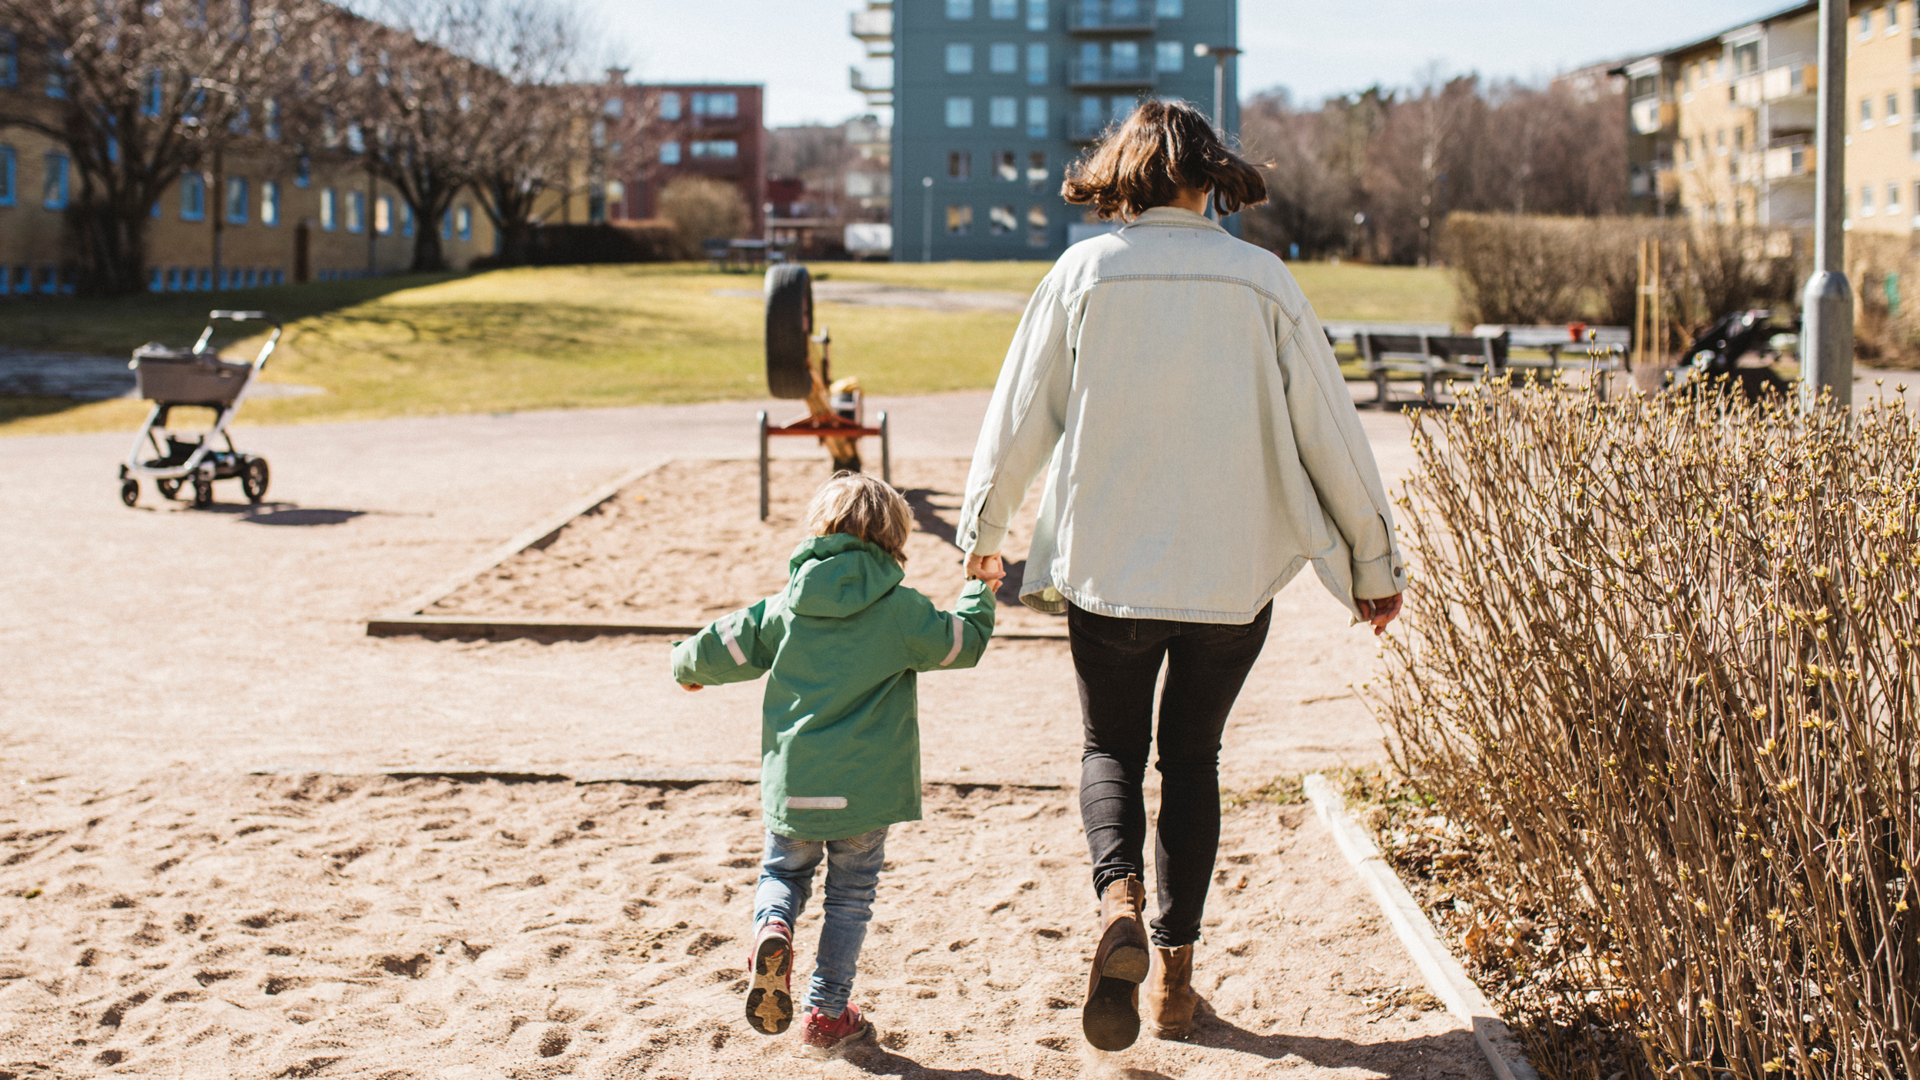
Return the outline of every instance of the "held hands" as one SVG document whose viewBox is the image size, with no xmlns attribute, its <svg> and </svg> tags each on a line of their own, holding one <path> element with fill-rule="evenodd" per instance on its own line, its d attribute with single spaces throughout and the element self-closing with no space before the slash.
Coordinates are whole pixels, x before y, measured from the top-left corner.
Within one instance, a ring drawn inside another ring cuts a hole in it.
<svg viewBox="0 0 1920 1080">
<path fill-rule="evenodd" d="M 970 555 L 967 560 L 966 571 L 968 578 L 986 582 L 992 590 L 997 591 L 1006 574 L 1002 559 L 997 553 L 992 555 Z"/>
<path fill-rule="evenodd" d="M 685 684 L 681 684 L 683 689 L 689 692 L 695 692 L 704 689 L 704 685 L 694 684 Z"/>
<path fill-rule="evenodd" d="M 1385 629 L 1400 613 L 1402 608 L 1403 594 L 1397 593 L 1387 597 L 1374 599 L 1356 598 L 1356 605 L 1361 615 L 1371 623 L 1377 636 L 1383 635 Z"/>
</svg>

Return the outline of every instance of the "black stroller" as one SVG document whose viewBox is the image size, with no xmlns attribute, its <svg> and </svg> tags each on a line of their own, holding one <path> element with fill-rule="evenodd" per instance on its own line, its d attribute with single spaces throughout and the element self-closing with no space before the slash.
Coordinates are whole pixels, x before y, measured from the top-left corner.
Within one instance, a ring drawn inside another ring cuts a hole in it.
<svg viewBox="0 0 1920 1080">
<path fill-rule="evenodd" d="M 250 503 L 262 501 L 270 480 L 267 460 L 237 450 L 227 430 L 253 381 L 264 367 L 283 331 L 280 323 L 263 312 L 215 310 L 208 313 L 208 325 L 190 349 L 175 349 L 152 343 L 137 348 L 129 365 L 135 373 L 137 395 L 155 403 L 120 471 L 122 503 L 132 508 L 139 498 L 138 476 L 152 478 L 161 496 L 176 500 L 183 485 L 192 484 L 192 506 L 205 507 L 212 503 L 214 481 L 239 478 Z M 272 322 L 273 328 L 252 364 L 224 360 L 210 346 L 216 320 Z M 205 432 L 180 434 L 166 429 L 171 409 L 183 406 L 211 408 L 217 413 L 213 426 Z M 225 450 L 215 449 L 215 439 L 224 440 Z"/>
</svg>

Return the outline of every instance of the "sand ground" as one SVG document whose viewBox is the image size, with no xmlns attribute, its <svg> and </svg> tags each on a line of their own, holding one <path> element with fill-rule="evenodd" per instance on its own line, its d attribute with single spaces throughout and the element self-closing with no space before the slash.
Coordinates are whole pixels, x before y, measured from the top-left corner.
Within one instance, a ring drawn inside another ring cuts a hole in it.
<svg viewBox="0 0 1920 1080">
<path fill-rule="evenodd" d="M 752 455 L 754 402 L 242 429 L 238 441 L 274 463 L 273 502 L 251 509 L 224 487 L 212 512 L 117 504 L 113 471 L 131 435 L 0 439 L 0 598 L 0 1075 L 733 1076 L 789 1066 L 788 1045 L 751 1036 L 734 995 L 757 834 L 749 786 L 410 781 L 370 775 L 391 770 L 750 777 L 757 756 L 758 688 L 748 684 L 687 696 L 666 679 L 664 641 L 459 643 L 365 638 L 361 622 L 467 563 L 571 498 L 639 464 Z M 894 840 L 864 986 L 884 1040 L 867 1054 L 813 1068 L 822 1076 L 1483 1076 L 1470 1042 L 1443 1013 L 1410 1019 L 1417 980 L 1310 815 L 1264 805 L 1231 816 L 1201 978 L 1222 1016 L 1190 1046 L 1144 1045 L 1108 1061 L 1078 1048 L 1073 988 L 1093 911 L 1069 788 L 1076 769 L 1078 722 L 1063 642 L 998 643 L 980 668 L 922 681 L 927 775 L 930 815 Z M 1376 647 L 1309 578 L 1278 598 L 1273 636 L 1227 733 L 1226 783 L 1248 788 L 1277 774 L 1378 759 L 1378 730 L 1347 688 L 1375 670 Z M 897 459 L 943 470 L 970 452 L 985 394 L 892 400 Z M 1404 420 L 1365 415 L 1387 473 L 1407 467 Z"/>
</svg>

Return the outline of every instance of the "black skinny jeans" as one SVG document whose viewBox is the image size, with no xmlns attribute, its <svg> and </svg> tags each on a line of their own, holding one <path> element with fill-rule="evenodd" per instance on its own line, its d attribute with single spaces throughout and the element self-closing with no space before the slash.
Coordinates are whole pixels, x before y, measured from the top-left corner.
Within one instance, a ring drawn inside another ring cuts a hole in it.
<svg viewBox="0 0 1920 1080">
<path fill-rule="evenodd" d="M 1144 847 L 1147 827 L 1143 780 L 1154 735 L 1153 699 L 1163 661 L 1168 669 L 1159 714 L 1157 770 L 1162 774 L 1162 799 L 1157 825 L 1155 858 L 1159 915 L 1151 922 L 1153 944 L 1170 949 L 1197 941 L 1220 836 L 1218 759 L 1224 722 L 1266 640 L 1271 614 L 1271 602 L 1248 625 L 1233 625 L 1109 617 L 1070 606 L 1068 624 L 1085 731 L 1080 795 L 1083 824 L 1092 860 L 1096 893 L 1125 876 L 1144 878 Z"/>
</svg>

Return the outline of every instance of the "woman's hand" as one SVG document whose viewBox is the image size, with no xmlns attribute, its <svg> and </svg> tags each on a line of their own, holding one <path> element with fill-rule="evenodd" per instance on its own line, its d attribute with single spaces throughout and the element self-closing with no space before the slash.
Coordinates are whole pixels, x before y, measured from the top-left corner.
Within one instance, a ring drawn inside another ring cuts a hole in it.
<svg viewBox="0 0 1920 1080">
<path fill-rule="evenodd" d="M 989 584 L 991 590 L 997 591 L 1006 574 L 1001 557 L 997 554 L 991 555 L 970 555 L 967 560 L 966 571 L 968 578 L 981 580 Z"/>
<path fill-rule="evenodd" d="M 1403 594 L 1397 593 L 1387 597 L 1374 599 L 1364 599 L 1356 598 L 1356 604 L 1361 615 L 1371 623 L 1377 636 L 1382 635 L 1387 625 L 1401 613 Z"/>
</svg>

